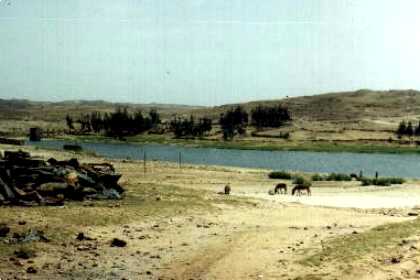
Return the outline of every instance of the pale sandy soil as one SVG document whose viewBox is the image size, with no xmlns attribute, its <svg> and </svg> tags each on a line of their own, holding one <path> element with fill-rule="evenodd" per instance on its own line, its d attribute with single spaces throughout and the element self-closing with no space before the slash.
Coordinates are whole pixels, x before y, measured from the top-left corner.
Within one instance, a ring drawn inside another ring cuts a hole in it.
<svg viewBox="0 0 420 280">
<path fill-rule="evenodd" d="M 303 195 L 303 196 L 282 195 L 276 196 L 271 196 L 266 193 L 246 193 L 245 196 L 249 197 L 266 199 L 286 203 L 298 203 L 306 205 L 345 208 L 375 209 L 382 208 L 417 208 L 420 204 L 420 187 L 415 185 L 404 185 L 405 186 L 382 187 L 384 188 L 372 187 L 359 187 L 349 188 L 344 191 L 339 189 L 313 188 L 314 194 L 310 196 Z"/>
<path fill-rule="evenodd" d="M 401 251 L 404 257 L 399 264 L 391 264 L 386 261 L 394 252 L 384 255 L 369 255 L 348 264 L 335 263 L 325 264 L 321 267 L 300 265 L 299 260 L 323 250 L 323 246 L 332 238 L 363 232 L 382 224 L 403 222 L 414 219 L 407 216 L 420 201 L 420 186 L 413 184 L 389 188 L 359 187 L 356 182 L 315 184 L 312 197 L 270 196 L 267 192 L 279 181 L 267 179 L 267 170 L 195 166 L 186 165 L 181 168 L 172 163 L 150 162 L 144 175 L 142 162 L 112 161 L 118 171 L 123 174 L 122 183 L 128 190 L 128 195 L 135 194 L 139 185 L 161 186 L 168 191 L 177 186 L 187 192 L 201 190 L 206 202 L 213 207 L 166 214 L 135 213 L 127 223 L 96 226 L 87 224 L 79 227 L 79 230 L 96 239 L 82 244 L 75 242 L 73 237 L 59 246 L 40 252 L 33 263 L 23 262 L 21 266 L 15 266 L 8 256 L 0 257 L 0 279 L 210 279 L 419 279 L 416 270 L 420 268 L 420 253 L 416 250 Z M 7 208 L 0 208 L 0 211 L 10 211 L 10 221 L 35 219 L 24 207 L 18 215 Z M 31 149 L 33 154 L 43 157 L 70 158 L 72 154 Z M 115 237 L 127 240 L 127 248 L 111 248 L 108 241 Z M 231 185 L 234 194 L 230 197 L 218 195 L 228 181 Z M 52 225 L 56 220 L 40 215 L 40 223 Z M 38 268 L 38 274 L 30 275 L 24 271 L 31 265 Z M 103 159 L 86 156 L 78 156 L 83 161 L 103 161 Z M 96 249 L 79 250 L 81 245 L 85 246 L 93 244 Z M 173 199 L 163 193 L 161 204 Z M 413 236 L 411 242 L 420 248 L 417 237 Z M 114 215 L 114 208 L 100 209 Z M 129 207 L 122 202 L 120 207 Z M 55 207 L 50 211 L 61 211 Z M 79 215 L 87 211 L 82 208 Z"/>
</svg>

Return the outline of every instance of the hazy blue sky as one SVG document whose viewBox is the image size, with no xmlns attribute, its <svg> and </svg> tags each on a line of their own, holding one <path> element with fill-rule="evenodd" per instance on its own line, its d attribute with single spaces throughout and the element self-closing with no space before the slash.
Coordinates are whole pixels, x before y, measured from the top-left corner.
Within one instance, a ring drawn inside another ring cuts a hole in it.
<svg viewBox="0 0 420 280">
<path fill-rule="evenodd" d="M 273 99 L 282 97 L 367 88 L 377 89 L 420 88 L 420 1 L 416 0 L 262 0 L 78 0 L 0 0 L 0 98 L 25 98 L 37 100 L 100 99 L 113 101 L 147 103 L 151 102 L 211 105 L 261 99 Z"/>
</svg>

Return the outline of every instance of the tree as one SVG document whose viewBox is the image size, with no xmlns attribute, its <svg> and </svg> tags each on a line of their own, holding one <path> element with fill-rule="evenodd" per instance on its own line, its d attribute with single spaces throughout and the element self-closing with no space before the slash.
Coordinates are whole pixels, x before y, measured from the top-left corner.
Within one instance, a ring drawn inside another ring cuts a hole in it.
<svg viewBox="0 0 420 280">
<path fill-rule="evenodd" d="M 90 118 L 89 114 L 85 114 L 87 115 L 83 115 L 76 121 L 80 124 L 81 128 L 81 131 L 86 132 L 91 132 L 92 130 L 90 119 Z"/>
<path fill-rule="evenodd" d="M 196 122 L 194 117 L 191 115 L 189 119 L 185 118 L 180 118 L 176 117 L 170 121 L 170 127 L 171 130 L 174 134 L 176 138 L 187 137 L 201 137 L 212 129 L 212 123 L 211 119 L 207 118 L 200 118 L 198 122 Z"/>
<path fill-rule="evenodd" d="M 229 140 L 233 138 L 237 134 L 244 134 L 246 130 L 245 129 L 248 123 L 248 113 L 240 106 L 235 107 L 237 108 L 232 108 L 225 113 L 221 114 L 219 122 L 222 128 L 223 132 L 223 137 L 225 140 Z"/>
<path fill-rule="evenodd" d="M 157 125 L 161 123 L 160 116 L 157 112 L 156 109 L 151 109 L 149 113 L 150 120 L 152 128 L 156 127 Z"/>
<path fill-rule="evenodd" d="M 74 122 L 72 118 L 71 119 L 70 115 L 66 115 L 66 123 L 69 129 L 72 130 L 74 129 Z"/>
<path fill-rule="evenodd" d="M 420 120 L 416 128 L 415 129 L 414 133 L 416 136 L 420 136 Z"/>
<path fill-rule="evenodd" d="M 401 121 L 397 130 L 397 134 L 401 136 L 406 134 L 406 130 L 407 126 L 405 121 L 403 121 L 405 120 Z"/>
<path fill-rule="evenodd" d="M 90 124 L 92 129 L 95 133 L 99 133 L 103 128 L 104 125 L 103 124 L 104 122 L 100 113 L 98 112 L 92 112 L 90 116 Z"/>
<path fill-rule="evenodd" d="M 280 105 L 276 106 L 262 106 L 260 105 L 253 109 L 251 113 L 251 120 L 253 125 L 258 128 L 269 127 L 279 127 L 283 125 L 287 121 L 291 120 L 290 114 L 287 108 Z"/>
<path fill-rule="evenodd" d="M 411 121 L 409 121 L 406 128 L 406 135 L 411 136 L 413 136 L 414 132 L 414 131 Z"/>
</svg>

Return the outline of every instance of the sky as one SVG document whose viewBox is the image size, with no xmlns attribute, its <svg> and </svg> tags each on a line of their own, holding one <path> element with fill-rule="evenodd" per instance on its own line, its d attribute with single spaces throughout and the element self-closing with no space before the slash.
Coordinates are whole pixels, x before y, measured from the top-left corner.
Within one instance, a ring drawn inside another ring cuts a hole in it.
<svg viewBox="0 0 420 280">
<path fill-rule="evenodd" d="M 420 1 L 414 0 L 153 0 L 0 0 L 0 98 L 13 98 L 49 101 L 74 100 L 105 100 L 115 102 L 187 104 L 192 105 L 217 105 L 265 99 L 279 99 L 288 96 L 312 95 L 321 93 L 362 89 L 386 90 L 391 89 L 420 89 Z"/>
</svg>

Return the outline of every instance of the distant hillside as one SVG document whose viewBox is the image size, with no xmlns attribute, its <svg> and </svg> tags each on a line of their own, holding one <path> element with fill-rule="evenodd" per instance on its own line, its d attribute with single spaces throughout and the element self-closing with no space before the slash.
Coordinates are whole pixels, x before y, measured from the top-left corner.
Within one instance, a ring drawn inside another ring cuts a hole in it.
<svg viewBox="0 0 420 280">
<path fill-rule="evenodd" d="M 89 113 L 94 111 L 105 112 L 112 112 L 118 107 L 127 107 L 131 110 L 141 110 L 146 113 L 153 108 L 158 110 L 163 117 L 169 117 L 174 113 L 181 114 L 188 113 L 192 110 L 201 109 L 204 107 L 195 106 L 168 104 L 139 104 L 117 103 L 112 103 L 104 101 L 86 101 L 82 100 L 57 102 L 37 102 L 25 100 L 19 100 L 15 99 L 9 100 L 0 99 L 0 119 L 4 120 L 10 119 L 17 120 L 38 121 L 40 120 L 49 122 L 58 121 L 64 121 L 65 116 L 69 114 L 77 118 L 82 114 Z"/>
<path fill-rule="evenodd" d="M 27 132 L 29 127 L 39 126 L 48 129 L 58 129 L 66 127 L 65 117 L 68 113 L 76 119 L 81 115 L 95 111 L 102 112 L 111 112 L 120 106 L 128 107 L 130 111 L 141 110 L 146 113 L 152 108 L 157 109 L 163 119 L 171 119 L 175 114 L 186 116 L 192 114 L 196 117 L 211 117 L 216 125 L 221 113 L 236 105 L 240 105 L 249 111 L 259 105 L 271 105 L 282 104 L 288 107 L 294 120 L 285 130 L 293 134 L 295 139 L 348 139 L 359 139 L 372 137 L 387 139 L 393 136 L 393 132 L 397 127 L 401 119 L 420 120 L 420 92 L 412 90 L 400 90 L 382 91 L 360 90 L 353 92 L 327 93 L 327 94 L 260 101 L 211 107 L 163 104 L 138 104 L 112 103 L 104 101 L 66 101 L 54 103 L 50 102 L 36 102 L 25 100 L 6 100 L 0 99 L 0 133 L 5 132 L 20 135 Z M 348 135 L 343 131 L 352 129 L 360 132 Z M 279 130 L 264 132 L 264 134 L 279 135 Z M 381 131 L 381 135 L 372 134 L 372 132 Z M 338 134 L 333 136 L 333 132 Z"/>
<path fill-rule="evenodd" d="M 329 93 L 320 95 L 297 97 L 275 100 L 257 101 L 248 103 L 224 105 L 211 108 L 203 108 L 193 111 L 197 115 L 208 115 L 214 118 L 218 118 L 218 116 L 229 108 L 238 105 L 244 106 L 247 110 L 251 110 L 259 105 L 269 105 L 282 104 L 288 107 L 295 119 L 319 121 L 343 121 L 367 119 L 376 119 L 415 116 L 420 115 L 420 92 L 412 90 L 398 90 L 382 91 L 361 90 L 353 92 Z"/>
</svg>

